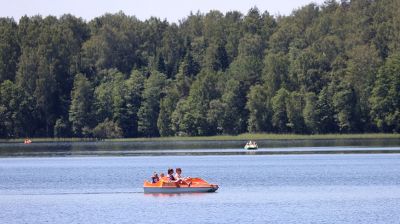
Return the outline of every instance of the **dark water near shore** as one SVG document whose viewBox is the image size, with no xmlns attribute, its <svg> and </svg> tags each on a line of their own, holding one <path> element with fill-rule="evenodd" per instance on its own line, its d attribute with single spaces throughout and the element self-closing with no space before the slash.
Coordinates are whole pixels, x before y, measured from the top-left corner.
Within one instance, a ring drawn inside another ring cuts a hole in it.
<svg viewBox="0 0 400 224">
<path fill-rule="evenodd" d="M 96 157 L 0 158 L 0 223 L 183 223 L 377 223 L 400 223 L 400 154 L 377 154 L 343 155 L 278 155 L 200 156 L 184 156 L 150 157 L 146 156 L 126 157 Z M 185 175 L 202 177 L 211 182 L 219 184 L 220 188 L 217 193 L 170 195 L 144 195 L 141 187 L 144 179 L 154 171 L 164 171 L 168 167 L 183 167 Z"/>
<path fill-rule="evenodd" d="M 340 139 L 338 140 L 267 140 L 257 141 L 260 148 L 257 152 L 248 152 L 242 149 L 246 141 L 156 141 L 152 142 L 148 141 L 144 142 L 51 142 L 35 143 L 28 145 L 21 143 L 0 143 L 0 157 L 31 156 L 126 156 L 182 155 L 222 155 L 271 154 L 314 153 L 369 153 L 400 153 L 400 139 Z"/>
</svg>

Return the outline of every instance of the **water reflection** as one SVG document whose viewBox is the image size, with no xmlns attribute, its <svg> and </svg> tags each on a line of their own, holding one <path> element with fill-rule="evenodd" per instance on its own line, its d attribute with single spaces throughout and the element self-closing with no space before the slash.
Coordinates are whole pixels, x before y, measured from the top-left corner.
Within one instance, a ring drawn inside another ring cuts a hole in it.
<svg viewBox="0 0 400 224">
<path fill-rule="evenodd" d="M 0 223 L 154 223 L 175 223 L 190 219 L 190 224 L 205 223 L 370 223 L 398 223 L 400 206 L 400 154 L 395 155 L 334 155 L 312 156 L 253 156 L 171 157 L 167 159 L 160 157 L 98 157 L 52 158 L 0 158 Z M 216 193 L 192 194 L 143 194 L 143 182 L 153 170 L 162 170 L 169 167 L 185 167 L 185 174 L 204 177 L 211 182 L 220 184 L 224 187 Z"/>
<path fill-rule="evenodd" d="M 187 196 L 196 197 L 202 197 L 211 194 L 215 194 L 218 192 L 206 192 L 202 193 L 144 193 L 144 196 L 148 197 L 161 198 L 171 198 Z"/>
<path fill-rule="evenodd" d="M 323 154 L 343 152 L 346 153 L 352 152 L 353 153 L 389 153 L 400 152 L 400 139 L 341 139 L 339 140 L 259 140 L 258 144 L 261 148 L 256 151 L 247 151 L 242 148 L 246 141 L 169 141 L 143 142 L 59 142 L 51 143 L 45 142 L 26 145 L 22 143 L 0 143 L 0 156 L 91 156 L 95 155 L 114 156 L 154 156 L 177 155 L 259 155 L 284 154 L 325 153 Z"/>
<path fill-rule="evenodd" d="M 258 153 L 254 150 L 249 150 L 251 151 L 246 151 L 246 154 L 249 155 L 255 155 Z"/>
</svg>

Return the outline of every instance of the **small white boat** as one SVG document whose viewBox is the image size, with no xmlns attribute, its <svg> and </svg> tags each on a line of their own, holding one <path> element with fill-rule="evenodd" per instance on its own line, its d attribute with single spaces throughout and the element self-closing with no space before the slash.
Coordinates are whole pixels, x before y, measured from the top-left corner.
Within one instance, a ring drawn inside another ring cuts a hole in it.
<svg viewBox="0 0 400 224">
<path fill-rule="evenodd" d="M 258 146 L 256 142 L 249 141 L 249 143 L 248 141 L 244 147 L 246 150 L 257 150 L 258 148 Z"/>
</svg>

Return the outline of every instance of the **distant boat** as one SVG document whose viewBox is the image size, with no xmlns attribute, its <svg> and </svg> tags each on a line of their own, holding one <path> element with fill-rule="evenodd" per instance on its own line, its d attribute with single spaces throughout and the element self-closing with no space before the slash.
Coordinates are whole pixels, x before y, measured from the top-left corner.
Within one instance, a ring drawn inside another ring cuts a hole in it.
<svg viewBox="0 0 400 224">
<path fill-rule="evenodd" d="M 244 147 L 246 150 L 257 150 L 258 148 L 258 146 L 256 142 L 250 141 L 249 142 L 248 141 Z"/>
<path fill-rule="evenodd" d="M 24 144 L 31 144 L 33 142 L 29 139 L 25 139 L 24 142 Z"/>
</svg>

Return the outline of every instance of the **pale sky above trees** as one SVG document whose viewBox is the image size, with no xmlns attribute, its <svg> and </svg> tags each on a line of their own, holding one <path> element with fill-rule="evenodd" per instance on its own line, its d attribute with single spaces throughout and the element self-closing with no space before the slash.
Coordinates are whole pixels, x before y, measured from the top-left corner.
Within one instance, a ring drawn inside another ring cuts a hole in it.
<svg viewBox="0 0 400 224">
<path fill-rule="evenodd" d="M 58 16 L 67 13 L 89 20 L 108 12 L 111 13 L 122 11 L 129 15 L 134 15 L 141 20 L 145 20 L 152 16 L 158 17 L 162 19 L 166 18 L 169 22 L 177 22 L 183 18 L 187 17 L 191 11 L 194 13 L 198 11 L 205 13 L 211 10 L 218 10 L 224 13 L 231 10 L 241 11 L 244 15 L 252 7 L 257 6 L 261 12 L 266 10 L 272 15 L 289 15 L 293 10 L 312 2 L 320 4 L 325 0 L 245 0 L 247 1 L 239 0 L 15 0 L 11 1 L 7 0 L 0 0 L 0 17 L 13 17 L 17 22 L 21 16 L 26 15 L 31 16 L 39 14 L 43 16 L 52 15 Z"/>
</svg>

